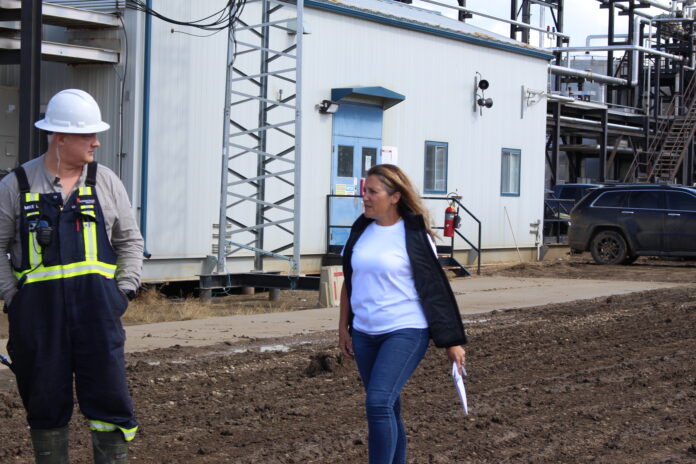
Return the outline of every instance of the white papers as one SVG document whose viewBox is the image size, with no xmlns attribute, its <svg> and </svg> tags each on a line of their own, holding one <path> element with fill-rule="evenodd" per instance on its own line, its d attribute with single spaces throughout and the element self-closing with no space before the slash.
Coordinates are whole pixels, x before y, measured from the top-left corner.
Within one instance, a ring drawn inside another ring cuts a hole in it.
<svg viewBox="0 0 696 464">
<path fill-rule="evenodd" d="M 463 409 L 465 414 L 468 415 L 468 408 L 466 392 L 462 376 L 460 374 L 456 362 L 453 362 L 452 373 L 453 380 L 458 394 L 462 403 Z M 465 376 L 467 375 L 465 370 L 462 366 L 462 371 Z"/>
<path fill-rule="evenodd" d="M 394 146 L 382 146 L 381 151 L 381 163 L 398 165 L 398 147 Z"/>
</svg>

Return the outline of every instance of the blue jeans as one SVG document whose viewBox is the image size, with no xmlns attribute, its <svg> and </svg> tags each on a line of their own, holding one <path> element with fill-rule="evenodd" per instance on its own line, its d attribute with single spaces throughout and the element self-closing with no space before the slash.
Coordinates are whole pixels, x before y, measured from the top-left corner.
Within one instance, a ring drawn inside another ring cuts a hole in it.
<svg viewBox="0 0 696 464">
<path fill-rule="evenodd" d="M 429 329 L 401 329 L 393 332 L 377 335 L 369 335 L 356 330 L 352 330 L 352 341 L 357 365 L 366 393 L 366 411 L 368 422 L 369 464 L 406 464 L 407 439 L 400 412 L 400 392 L 426 353 L 429 341 Z"/>
</svg>

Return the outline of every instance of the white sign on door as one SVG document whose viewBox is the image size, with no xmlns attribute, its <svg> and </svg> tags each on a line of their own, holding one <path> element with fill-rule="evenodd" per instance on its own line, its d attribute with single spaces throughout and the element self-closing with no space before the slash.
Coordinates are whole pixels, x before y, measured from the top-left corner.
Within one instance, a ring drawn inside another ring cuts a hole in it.
<svg viewBox="0 0 696 464">
<path fill-rule="evenodd" d="M 398 147 L 392 146 L 382 146 L 381 153 L 381 162 L 385 164 L 391 164 L 398 165 Z"/>
</svg>

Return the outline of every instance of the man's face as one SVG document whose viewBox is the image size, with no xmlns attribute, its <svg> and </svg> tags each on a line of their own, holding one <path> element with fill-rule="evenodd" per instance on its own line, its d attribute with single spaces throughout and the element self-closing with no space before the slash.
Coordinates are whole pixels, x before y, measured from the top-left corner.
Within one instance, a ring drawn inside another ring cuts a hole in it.
<svg viewBox="0 0 696 464">
<path fill-rule="evenodd" d="M 94 160 L 94 151 L 101 145 L 96 134 L 54 134 L 59 137 L 57 141 L 60 149 L 61 162 L 68 164 L 81 166 Z"/>
</svg>

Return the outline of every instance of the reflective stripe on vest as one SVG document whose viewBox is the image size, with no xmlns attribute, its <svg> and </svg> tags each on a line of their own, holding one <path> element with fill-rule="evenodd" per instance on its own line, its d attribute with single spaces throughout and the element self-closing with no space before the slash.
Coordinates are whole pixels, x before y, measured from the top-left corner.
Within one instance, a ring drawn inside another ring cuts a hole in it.
<svg viewBox="0 0 696 464">
<path fill-rule="evenodd" d="M 28 249 L 29 255 L 29 265 L 30 269 L 38 268 L 42 262 L 42 250 L 36 238 L 36 232 L 30 232 L 29 235 Z"/>
<path fill-rule="evenodd" d="M 35 232 L 28 232 L 28 254 L 29 268 L 19 272 L 15 271 L 15 275 L 18 279 L 22 279 L 23 284 L 67 278 L 90 274 L 98 274 L 108 278 L 114 278 L 116 265 L 98 261 L 98 248 L 97 233 L 98 225 L 96 221 L 97 217 L 95 207 L 94 189 L 90 186 L 78 187 L 78 195 L 77 202 L 82 219 L 80 220 L 84 247 L 84 260 L 63 265 L 43 266 L 42 248 L 38 243 Z M 27 219 L 31 216 L 40 214 L 38 207 L 40 193 L 24 193 L 25 215 Z M 87 197 L 80 203 L 79 195 Z"/>
<path fill-rule="evenodd" d="M 92 221 L 83 221 L 83 233 L 85 254 L 85 258 L 86 262 L 97 262 L 97 230 L 96 223 Z"/>
<path fill-rule="evenodd" d="M 117 266 L 93 260 L 94 261 L 87 261 L 77 262 L 65 265 L 59 265 L 46 267 L 40 266 L 33 271 L 29 270 L 22 272 L 15 272 L 16 277 L 21 280 L 24 276 L 24 284 L 35 282 L 46 281 L 73 277 L 90 274 L 99 274 L 110 279 L 114 277 Z"/>
<path fill-rule="evenodd" d="M 112 432 L 118 430 L 120 430 L 123 434 L 125 441 L 131 441 L 135 436 L 138 426 L 128 429 L 106 422 L 95 420 L 90 420 L 89 422 L 91 430 L 99 432 Z"/>
<path fill-rule="evenodd" d="M 40 265 L 42 261 L 42 250 L 36 239 L 36 232 L 30 232 L 29 235 L 28 245 L 29 263 L 30 270 Z M 33 216 L 39 216 L 40 212 L 38 209 L 38 205 L 40 194 L 38 193 L 24 193 L 24 214 L 27 219 L 31 218 Z"/>
</svg>

